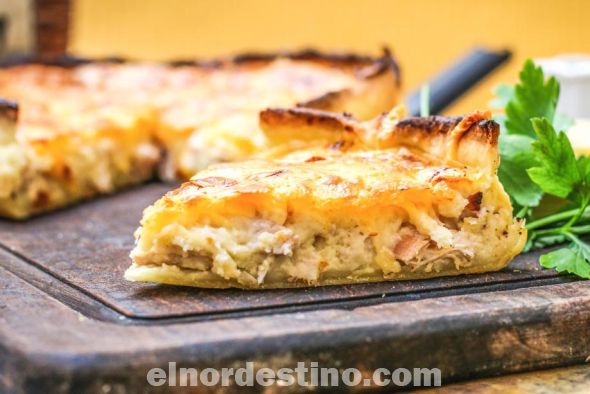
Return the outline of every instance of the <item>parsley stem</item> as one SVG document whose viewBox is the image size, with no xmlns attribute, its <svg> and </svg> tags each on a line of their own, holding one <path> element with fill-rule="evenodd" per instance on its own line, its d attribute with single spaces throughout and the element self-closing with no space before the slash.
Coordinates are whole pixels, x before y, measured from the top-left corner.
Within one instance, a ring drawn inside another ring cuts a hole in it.
<svg viewBox="0 0 590 394">
<path fill-rule="evenodd" d="M 569 219 L 577 217 L 576 220 L 579 220 L 578 214 L 580 217 L 587 212 L 582 211 L 578 208 L 570 210 L 551 215 L 531 222 L 526 225 L 527 230 L 531 230 L 546 226 L 547 225 L 552 224 Z"/>
<path fill-rule="evenodd" d="M 554 235 L 558 235 L 562 234 L 561 228 L 560 227 L 558 228 L 554 228 L 538 230 L 534 232 L 534 234 L 536 237 L 541 236 Z"/>
<path fill-rule="evenodd" d="M 577 236 L 571 233 L 566 231 L 564 234 L 566 237 L 579 246 L 584 246 L 584 242 L 580 240 Z"/>
<path fill-rule="evenodd" d="M 583 225 L 581 226 L 574 226 L 568 229 L 561 227 L 545 229 L 538 230 L 534 231 L 533 235 L 536 238 L 540 236 L 563 235 L 569 232 L 569 233 L 578 234 L 582 235 L 590 233 L 590 225 Z"/>
<path fill-rule="evenodd" d="M 529 206 L 525 206 L 520 209 L 516 216 L 516 217 L 523 218 L 527 215 L 530 209 L 530 207 Z"/>
<path fill-rule="evenodd" d="M 423 84 L 421 88 L 420 95 L 420 116 L 422 117 L 429 116 L 430 114 L 430 92 L 429 85 L 427 84 Z"/>
<path fill-rule="evenodd" d="M 574 224 L 581 218 L 585 211 L 590 201 L 590 197 L 589 195 L 582 203 L 578 213 L 574 216 L 564 225 L 563 229 L 567 231 L 567 230 L 571 228 L 573 224 Z"/>
<path fill-rule="evenodd" d="M 590 225 L 585 225 L 581 226 L 574 226 L 569 229 L 569 231 L 575 234 L 586 234 L 590 233 Z"/>
</svg>

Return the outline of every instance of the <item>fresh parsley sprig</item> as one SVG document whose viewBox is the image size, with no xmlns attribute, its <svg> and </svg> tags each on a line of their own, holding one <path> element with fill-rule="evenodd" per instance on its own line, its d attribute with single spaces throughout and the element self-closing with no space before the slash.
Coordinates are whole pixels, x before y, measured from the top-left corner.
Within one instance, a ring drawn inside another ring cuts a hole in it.
<svg viewBox="0 0 590 394">
<path fill-rule="evenodd" d="M 556 113 L 556 107 L 559 96 L 559 82 L 553 77 L 546 79 L 541 68 L 535 65 L 533 61 L 527 59 L 519 76 L 519 82 L 514 86 L 502 85 L 496 91 L 498 98 L 494 103 L 504 108 L 504 114 L 498 115 L 498 121 L 504 126 L 500 141 L 501 164 L 498 173 L 500 179 L 518 211 L 517 216 L 527 219 L 528 238 L 526 250 L 562 244 L 567 245 L 541 256 L 540 262 L 543 267 L 555 269 L 560 272 L 572 273 L 584 278 L 590 278 L 590 244 L 584 240 L 590 233 L 590 157 L 577 157 L 565 132 L 555 130 L 567 130 L 572 124 L 572 119 Z"/>
</svg>

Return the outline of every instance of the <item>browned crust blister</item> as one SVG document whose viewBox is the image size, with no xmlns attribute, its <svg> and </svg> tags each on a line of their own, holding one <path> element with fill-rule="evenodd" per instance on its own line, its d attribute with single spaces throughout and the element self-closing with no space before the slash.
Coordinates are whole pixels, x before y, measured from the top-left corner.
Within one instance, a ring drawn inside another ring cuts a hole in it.
<svg viewBox="0 0 590 394">
<path fill-rule="evenodd" d="M 281 108 L 268 108 L 260 112 L 259 119 L 263 128 L 270 130 L 275 127 L 283 126 L 300 127 L 321 127 L 326 129 L 343 130 L 347 132 L 361 131 L 361 123 L 349 113 L 334 113 L 315 109 L 303 108 L 291 108 L 287 109 Z"/>
<path fill-rule="evenodd" d="M 420 118 L 410 118 L 402 120 L 396 125 L 391 137 L 394 144 L 406 145 L 420 149 L 443 159 L 457 161 L 469 166 L 482 169 L 491 174 L 495 173 L 499 164 L 498 153 L 499 124 L 493 121 L 489 112 L 475 112 L 463 117 L 450 117 L 432 116 Z"/>
<path fill-rule="evenodd" d="M 398 88 L 401 83 L 401 75 L 399 67 L 390 50 L 385 46 L 382 56 L 376 59 L 374 58 L 343 54 L 339 55 L 323 55 L 315 51 L 312 52 L 316 57 L 309 57 L 308 60 L 316 59 L 321 61 L 340 62 L 341 64 L 354 65 L 358 68 L 355 73 L 356 78 L 370 83 L 373 79 L 377 83 L 379 77 L 383 77 L 390 72 Z M 297 107 L 311 108 L 315 109 L 328 111 L 337 109 L 337 103 L 341 100 L 345 100 L 347 95 L 352 93 L 348 90 L 328 92 L 318 97 L 297 104 Z"/>
<path fill-rule="evenodd" d="M 462 123 L 462 128 L 461 139 L 474 139 L 492 146 L 497 146 L 499 135 L 499 124 L 489 118 L 489 115 L 479 112 L 475 112 L 464 117 L 426 116 L 428 117 L 412 117 L 400 120 L 395 129 L 395 132 L 400 135 L 405 134 L 419 133 L 425 136 L 432 136 L 437 134 L 445 136 L 454 131 Z"/>
<path fill-rule="evenodd" d="M 3 119 L 12 123 L 16 123 L 18 116 L 18 104 L 14 101 L 4 99 L 0 98 L 0 119 Z"/>
<path fill-rule="evenodd" d="M 400 120 L 395 127 L 397 131 L 403 133 L 410 133 L 421 132 L 427 134 L 446 134 L 453 130 L 456 125 L 462 120 L 462 117 L 455 116 L 451 117 L 440 116 L 432 115 L 434 116 L 418 117 L 411 117 Z"/>
</svg>

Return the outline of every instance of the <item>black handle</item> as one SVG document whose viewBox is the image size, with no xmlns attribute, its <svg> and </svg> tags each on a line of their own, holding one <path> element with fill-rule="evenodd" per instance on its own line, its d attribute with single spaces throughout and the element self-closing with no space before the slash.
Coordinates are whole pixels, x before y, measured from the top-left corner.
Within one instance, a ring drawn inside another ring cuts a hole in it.
<svg viewBox="0 0 590 394">
<path fill-rule="evenodd" d="M 480 48 L 476 48 L 464 57 L 444 71 L 439 74 L 428 82 L 430 91 L 429 100 L 430 113 L 435 114 L 439 113 L 495 69 L 510 58 L 511 54 L 509 50 L 497 51 L 491 51 Z M 420 116 L 420 90 L 418 89 L 409 95 L 407 99 L 407 106 L 409 114 L 413 116 Z"/>
</svg>

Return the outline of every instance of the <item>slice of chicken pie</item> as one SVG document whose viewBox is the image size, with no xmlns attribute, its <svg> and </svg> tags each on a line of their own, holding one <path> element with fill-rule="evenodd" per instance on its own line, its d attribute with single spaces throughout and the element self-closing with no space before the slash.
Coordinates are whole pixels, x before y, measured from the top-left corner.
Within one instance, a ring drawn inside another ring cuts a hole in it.
<svg viewBox="0 0 590 394">
<path fill-rule="evenodd" d="M 526 237 L 524 224 L 513 218 L 509 199 L 497 177 L 499 126 L 485 114 L 476 113 L 463 118 L 431 117 L 401 119 L 388 114 L 371 122 L 361 123 L 350 117 L 309 110 L 271 110 L 260 116 L 267 135 L 277 132 L 274 139 L 278 150 L 287 154 L 279 158 L 213 166 L 202 172 L 146 209 L 137 235 L 137 244 L 131 255 L 133 263 L 124 276 L 130 280 L 214 288 L 238 287 L 251 289 L 292 287 L 421 278 L 493 271 L 503 268 L 523 247 Z M 280 139 L 298 129 L 299 141 Z M 284 144 L 308 148 L 290 153 Z M 305 139 L 314 139 L 314 146 L 306 146 Z"/>
</svg>

